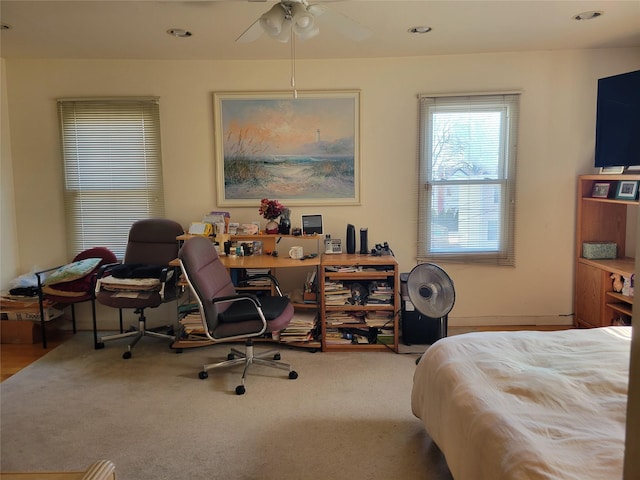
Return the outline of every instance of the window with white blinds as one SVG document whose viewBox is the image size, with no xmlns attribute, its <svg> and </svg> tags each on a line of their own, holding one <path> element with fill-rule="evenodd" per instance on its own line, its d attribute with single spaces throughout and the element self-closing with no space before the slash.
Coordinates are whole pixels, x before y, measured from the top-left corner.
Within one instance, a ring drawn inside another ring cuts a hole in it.
<svg viewBox="0 0 640 480">
<path fill-rule="evenodd" d="M 159 106 L 158 98 L 70 99 L 58 99 L 58 107 L 65 178 L 65 206 L 67 221 L 69 249 L 72 256 L 87 248 L 103 246 L 112 250 L 119 259 L 123 257 L 129 230 L 132 224 L 139 219 L 164 216 L 164 206 L 160 138 Z"/>
<path fill-rule="evenodd" d="M 519 94 L 492 94 L 457 96 L 420 96 L 420 135 L 419 157 L 420 167 L 418 241 L 418 261 L 480 263 L 513 266 L 515 262 L 515 179 Z"/>
</svg>

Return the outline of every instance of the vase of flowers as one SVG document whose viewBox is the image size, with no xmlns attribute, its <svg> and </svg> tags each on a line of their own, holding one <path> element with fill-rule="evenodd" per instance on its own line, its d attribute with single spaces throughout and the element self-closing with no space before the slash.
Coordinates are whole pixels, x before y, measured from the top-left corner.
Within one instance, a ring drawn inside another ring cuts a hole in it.
<svg viewBox="0 0 640 480">
<path fill-rule="evenodd" d="M 259 212 L 267 221 L 265 228 L 266 234 L 275 234 L 279 233 L 279 224 L 275 221 L 283 212 L 285 208 L 281 203 L 276 200 L 270 200 L 264 197 L 261 201 Z"/>
</svg>

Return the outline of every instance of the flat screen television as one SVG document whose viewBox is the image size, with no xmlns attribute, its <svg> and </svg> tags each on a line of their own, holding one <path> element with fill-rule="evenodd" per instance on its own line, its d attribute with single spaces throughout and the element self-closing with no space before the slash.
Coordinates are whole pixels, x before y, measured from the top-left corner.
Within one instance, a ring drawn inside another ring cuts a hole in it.
<svg viewBox="0 0 640 480">
<path fill-rule="evenodd" d="M 598 79 L 596 128 L 595 167 L 627 167 L 640 165 L 640 70 Z"/>
</svg>

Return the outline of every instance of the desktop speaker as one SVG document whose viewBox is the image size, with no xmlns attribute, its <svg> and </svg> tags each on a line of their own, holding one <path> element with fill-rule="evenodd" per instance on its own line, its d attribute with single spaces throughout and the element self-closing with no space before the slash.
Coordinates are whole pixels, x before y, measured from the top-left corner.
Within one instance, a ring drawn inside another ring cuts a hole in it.
<svg viewBox="0 0 640 480">
<path fill-rule="evenodd" d="M 348 224 L 346 232 L 346 248 L 348 254 L 354 254 L 356 250 L 355 228 L 353 224 Z"/>
<path fill-rule="evenodd" d="M 360 254 L 369 254 L 368 245 L 368 229 L 366 228 L 361 228 L 360 231 Z"/>
</svg>

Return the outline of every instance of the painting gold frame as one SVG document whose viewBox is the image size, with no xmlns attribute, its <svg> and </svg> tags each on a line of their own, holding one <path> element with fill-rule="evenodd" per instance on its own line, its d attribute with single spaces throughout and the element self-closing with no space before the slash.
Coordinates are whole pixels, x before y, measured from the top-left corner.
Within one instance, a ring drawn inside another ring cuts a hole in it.
<svg viewBox="0 0 640 480">
<path fill-rule="evenodd" d="M 262 198 L 276 198 L 287 206 L 330 205 L 360 205 L 360 90 L 337 90 L 333 91 L 298 91 L 296 99 L 291 92 L 214 92 L 214 120 L 217 205 L 222 206 L 257 206 Z"/>
</svg>

